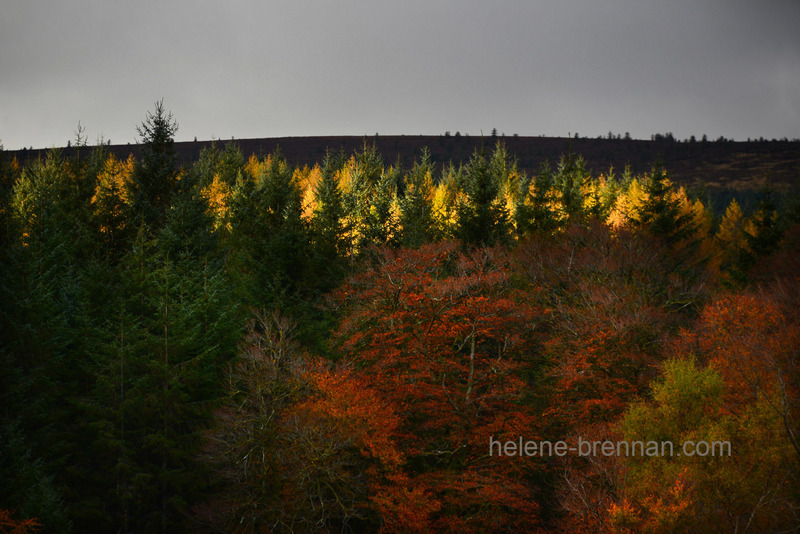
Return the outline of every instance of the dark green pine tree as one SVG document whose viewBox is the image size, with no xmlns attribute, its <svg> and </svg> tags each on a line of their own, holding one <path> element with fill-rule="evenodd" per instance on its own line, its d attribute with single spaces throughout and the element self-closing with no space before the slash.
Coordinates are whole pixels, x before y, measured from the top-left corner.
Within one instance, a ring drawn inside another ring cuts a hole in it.
<svg viewBox="0 0 800 534">
<path fill-rule="evenodd" d="M 12 509 L 22 518 L 35 518 L 43 525 L 47 527 L 47 532 L 67 533 L 72 531 L 72 524 L 66 512 L 66 506 L 62 494 L 57 485 L 53 476 L 47 472 L 43 460 L 32 455 L 32 445 L 26 437 L 18 420 L 0 417 L 0 481 L 0 501 L 5 509 Z"/>
<path fill-rule="evenodd" d="M 590 177 L 590 173 L 586 169 L 582 156 L 573 154 L 571 147 L 568 153 L 561 157 L 553 180 L 555 189 L 560 193 L 562 206 L 567 222 L 582 223 L 584 216 L 584 209 L 583 186 Z"/>
<path fill-rule="evenodd" d="M 179 127 L 171 114 L 164 109 L 163 100 L 155 102 L 155 108 L 152 113 L 148 112 L 146 119 L 137 129 L 140 138 L 141 156 L 136 165 L 133 182 L 133 214 L 154 233 L 165 224 L 166 211 L 171 202 L 171 197 L 178 181 L 178 168 L 177 157 L 174 146 L 174 135 Z"/>
<path fill-rule="evenodd" d="M 94 402 L 105 410 L 103 436 L 113 457 L 107 460 L 113 489 L 109 493 L 109 502 L 114 505 L 114 530 L 171 532 L 180 530 L 192 505 L 199 501 L 206 486 L 206 472 L 198 461 L 200 434 L 210 418 L 210 406 L 217 397 L 222 367 L 232 356 L 243 322 L 242 309 L 230 289 L 231 281 L 225 276 L 222 258 L 218 257 L 210 220 L 202 209 L 197 192 L 177 190 L 173 204 L 167 212 L 165 225 L 157 239 L 150 239 L 143 229 L 120 266 L 120 294 L 109 314 L 104 354 L 97 358 L 99 377 Z"/>
<path fill-rule="evenodd" d="M 38 160 L 25 169 L 15 184 L 10 205 L 11 216 L 9 265 L 2 277 L 7 300 L 3 302 L 4 334 L 0 351 L 7 366 L 8 375 L 17 378 L 3 394 L 4 415 L 16 418 L 23 426 L 22 431 L 30 441 L 32 456 L 40 458 L 43 471 L 53 478 L 57 487 L 67 488 L 64 498 L 72 503 L 75 463 L 90 436 L 82 432 L 79 404 L 93 382 L 85 356 L 91 333 L 87 297 L 86 265 L 96 252 L 92 247 L 88 229 L 88 201 L 79 182 L 84 178 L 56 151 L 51 151 L 45 160 Z"/>
<path fill-rule="evenodd" d="M 202 149 L 198 158 L 192 166 L 192 172 L 197 176 L 197 186 L 201 188 L 209 187 L 215 176 L 219 176 L 221 181 L 231 187 L 235 185 L 237 178 L 243 171 L 245 163 L 243 155 L 238 145 L 233 142 L 227 142 L 222 150 L 216 142 L 212 142 L 210 146 Z"/>
<path fill-rule="evenodd" d="M 466 168 L 463 180 L 463 190 L 467 199 L 456 207 L 457 226 L 456 233 L 464 245 L 474 245 L 481 246 L 507 243 L 510 225 L 509 216 L 499 196 L 501 184 L 500 179 L 482 152 L 475 151 Z"/>
<path fill-rule="evenodd" d="M 515 215 L 518 237 L 535 234 L 550 235 L 560 226 L 552 207 L 550 193 L 554 185 L 552 171 L 549 163 L 544 162 L 534 177 L 523 176 L 519 183 L 520 190 L 515 208 Z"/>
<path fill-rule="evenodd" d="M 9 345 L 14 335 L 14 314 L 9 303 L 13 301 L 16 290 L 15 276 L 12 270 L 16 263 L 13 251 L 18 249 L 19 236 L 15 229 L 14 216 L 12 201 L 15 186 L 21 175 L 20 169 L 15 159 L 11 158 L 0 144 L 0 273 L 4 273 L 0 278 L 0 301 L 7 304 L 0 307 L 0 364 L 10 372 L 0 374 L 0 392 L 11 392 L 12 385 L 19 382 L 13 375 L 18 369 L 12 365 L 12 358 Z M 9 405 L 4 393 L 0 393 L 0 405 Z"/>
<path fill-rule="evenodd" d="M 605 177 L 605 184 L 600 184 L 595 179 L 593 189 L 594 203 L 590 215 L 596 219 L 605 222 L 615 205 L 616 201 L 622 190 L 621 182 L 628 177 L 624 175 L 621 177 L 614 172 L 613 166 L 611 166 L 608 171 Z"/>
<path fill-rule="evenodd" d="M 745 237 L 747 241 L 747 246 L 739 249 L 731 275 L 738 284 L 747 284 L 752 280 L 753 269 L 760 260 L 773 254 L 779 247 L 784 231 L 777 210 L 773 190 L 767 185 L 762 190 L 762 197 L 755 215 L 752 219 L 754 232 L 745 232 Z"/>
<path fill-rule="evenodd" d="M 753 221 L 754 233 L 746 235 L 748 247 L 755 258 L 765 257 L 771 254 L 778 249 L 783 232 L 783 228 L 780 226 L 776 202 L 775 202 L 773 190 L 767 186 L 762 191 L 762 197 L 755 217 Z"/>
<path fill-rule="evenodd" d="M 433 215 L 432 190 L 433 186 L 432 174 L 433 170 L 429 151 L 426 146 L 422 153 L 421 160 L 415 162 L 412 168 L 405 178 L 404 194 L 400 202 L 400 226 L 402 230 L 402 245 L 409 247 L 416 248 L 435 239 L 435 223 Z"/>
<path fill-rule="evenodd" d="M 345 216 L 343 205 L 343 196 L 338 184 L 337 173 L 343 166 L 343 155 L 333 155 L 328 151 L 323 161 L 320 180 L 315 189 L 316 208 L 311 217 L 311 236 L 314 258 L 314 265 L 313 269 L 317 274 L 314 278 L 318 280 L 320 289 L 325 290 L 331 289 L 338 281 L 344 272 L 344 264 L 343 260 L 349 247 L 345 241 L 347 229 L 344 224 Z"/>
<path fill-rule="evenodd" d="M 299 303 L 308 283 L 306 271 L 310 254 L 308 230 L 302 216 L 302 196 L 291 167 L 279 154 L 272 154 L 269 165 L 256 177 L 242 176 L 233 189 L 231 201 L 231 211 L 233 259 L 245 291 L 245 302 L 252 306 L 289 310 Z"/>
<path fill-rule="evenodd" d="M 657 162 L 652 168 L 650 175 L 644 185 L 645 199 L 634 214 L 634 226 L 655 238 L 663 241 L 668 247 L 673 248 L 679 243 L 691 237 L 696 231 L 692 218 L 690 213 L 682 213 L 679 199 L 675 198 L 673 187 L 666 174 L 661 163 Z"/>
<path fill-rule="evenodd" d="M 343 207 L 352 220 L 353 229 L 358 237 L 358 242 L 352 245 L 359 249 L 368 244 L 363 236 L 366 234 L 367 221 L 372 204 L 373 194 L 384 169 L 383 160 L 374 145 L 370 146 L 365 142 L 361 151 L 355 154 L 350 169 L 350 180 L 349 189 L 343 199 Z"/>
<path fill-rule="evenodd" d="M 343 198 L 343 207 L 351 219 L 356 238 L 355 248 L 360 254 L 373 245 L 396 244 L 397 226 L 392 207 L 396 197 L 397 187 L 401 176 L 399 165 L 385 169 L 383 159 L 373 144 L 369 145 L 365 142 L 361 151 L 355 154 L 354 164 L 350 170 L 350 189 Z"/>
<path fill-rule="evenodd" d="M 369 210 L 365 212 L 363 231 L 363 245 L 369 244 L 395 246 L 399 243 L 399 224 L 394 209 L 397 198 L 397 191 L 401 178 L 401 167 L 399 161 L 395 165 L 383 170 L 373 192 L 371 206 Z"/>
</svg>

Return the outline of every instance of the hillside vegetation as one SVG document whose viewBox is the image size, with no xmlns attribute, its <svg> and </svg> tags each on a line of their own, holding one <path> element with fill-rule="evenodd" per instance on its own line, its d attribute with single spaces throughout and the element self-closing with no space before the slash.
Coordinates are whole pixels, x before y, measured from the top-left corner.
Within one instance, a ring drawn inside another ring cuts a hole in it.
<svg viewBox="0 0 800 534">
<path fill-rule="evenodd" d="M 433 138 L 405 153 L 385 146 L 403 138 L 360 139 L 343 150 L 311 139 L 305 151 L 288 142 L 266 152 L 241 143 L 174 144 L 177 125 L 159 102 L 139 128 L 139 147 L 73 147 L 22 160 L 19 153 L 0 152 L 0 516 L 4 530 L 60 532 L 719 532 L 786 532 L 800 527 L 798 326 L 800 203 L 767 187 L 748 211 L 733 199 L 716 213 L 673 174 L 667 149 L 643 166 L 636 142 L 605 140 L 601 146 L 630 146 L 629 166 L 588 163 L 601 156 L 581 140 L 553 145 L 545 159 L 523 149 L 525 140 Z M 705 162 L 716 161 L 715 143 L 673 143 Z M 759 162 L 776 170 L 786 161 Z"/>
</svg>

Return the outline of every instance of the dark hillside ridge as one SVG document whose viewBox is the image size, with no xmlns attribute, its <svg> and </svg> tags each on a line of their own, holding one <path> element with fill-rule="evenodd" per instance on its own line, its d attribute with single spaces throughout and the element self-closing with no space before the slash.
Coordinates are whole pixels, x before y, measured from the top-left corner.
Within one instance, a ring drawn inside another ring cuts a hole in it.
<svg viewBox="0 0 800 534">
<path fill-rule="evenodd" d="M 214 141 L 220 148 L 230 141 L 236 143 L 245 155 L 266 155 L 278 149 L 288 162 L 296 166 L 313 165 L 322 161 L 327 150 L 342 150 L 348 155 L 360 149 L 364 143 L 374 144 L 388 165 L 399 161 L 407 169 L 419 155 L 423 147 L 428 147 L 435 163 L 440 164 L 466 162 L 476 149 L 491 152 L 498 141 L 504 143 L 510 156 L 517 158 L 520 169 L 533 174 L 544 160 L 556 164 L 561 156 L 570 150 L 584 157 L 588 169 L 594 174 L 607 173 L 612 166 L 615 173 L 621 173 L 628 164 L 635 175 L 647 172 L 654 161 L 661 160 L 673 180 L 683 185 L 692 186 L 703 184 L 708 188 L 757 189 L 768 179 L 773 186 L 780 188 L 800 184 L 800 141 L 754 141 L 750 142 L 716 141 L 679 142 L 672 140 L 643 140 L 496 136 L 376 136 L 289 137 Z M 197 159 L 202 149 L 211 145 L 211 141 L 175 142 L 179 159 L 187 164 Z M 16 156 L 21 163 L 45 154 L 47 150 L 6 151 L 9 156 Z M 138 154 L 138 145 L 110 145 L 109 150 L 119 157 Z M 76 151 L 74 147 L 62 149 L 65 156 L 70 157 Z"/>
</svg>

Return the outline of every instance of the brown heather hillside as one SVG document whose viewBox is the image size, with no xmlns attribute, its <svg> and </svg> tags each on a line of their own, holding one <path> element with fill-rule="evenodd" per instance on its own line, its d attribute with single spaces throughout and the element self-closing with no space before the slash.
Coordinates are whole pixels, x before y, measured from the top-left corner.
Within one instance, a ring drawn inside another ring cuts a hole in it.
<svg viewBox="0 0 800 534">
<path fill-rule="evenodd" d="M 302 166 L 321 162 L 327 149 L 341 150 L 350 155 L 366 142 L 373 143 L 389 165 L 399 160 L 403 166 L 410 166 L 425 146 L 429 147 L 434 162 L 441 164 L 466 161 L 474 151 L 483 147 L 490 152 L 498 141 L 504 142 L 509 154 L 516 157 L 521 169 L 533 173 L 544 160 L 556 164 L 561 155 L 571 150 L 583 156 L 593 174 L 606 173 L 612 166 L 615 172 L 621 172 L 628 164 L 635 175 L 647 172 L 654 161 L 661 159 L 672 179 L 681 184 L 691 186 L 703 184 L 710 189 L 754 190 L 760 188 L 767 178 L 774 187 L 781 189 L 800 183 L 800 141 L 735 142 L 731 141 L 687 142 L 610 139 L 490 136 L 375 136 L 290 137 L 234 140 L 246 156 L 268 154 L 279 148 L 284 157 L 293 165 Z M 197 158 L 203 148 L 210 145 L 212 141 L 176 142 L 176 149 L 182 162 L 188 163 Z M 45 150 L 8 151 L 22 162 L 43 155 Z M 109 149 L 119 157 L 138 152 L 137 145 L 112 145 Z M 74 148 L 64 148 L 64 155 L 68 157 L 74 153 Z M 223 145 L 230 141 L 218 140 L 217 144 Z"/>
</svg>

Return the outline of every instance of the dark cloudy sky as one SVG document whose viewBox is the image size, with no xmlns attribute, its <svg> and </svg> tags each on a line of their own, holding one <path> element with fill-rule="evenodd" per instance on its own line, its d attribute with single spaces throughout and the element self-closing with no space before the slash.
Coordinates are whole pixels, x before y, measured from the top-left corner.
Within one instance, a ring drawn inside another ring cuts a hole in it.
<svg viewBox="0 0 800 534">
<path fill-rule="evenodd" d="M 575 132 L 593 137 L 611 131 L 648 139 L 652 133 L 672 131 L 678 138 L 705 134 L 743 140 L 749 137 L 800 137 L 800 0 L 604 0 L 476 0 L 150 1 L 115 0 L 53 1 L 3 0 L 0 21 L 0 142 L 7 148 L 64 146 L 82 122 L 92 145 L 102 136 L 116 143 L 136 142 L 136 127 L 161 97 L 179 124 L 177 140 L 317 135 L 426 134 L 490 132 L 493 127 L 507 134 L 565 136 Z"/>
</svg>

